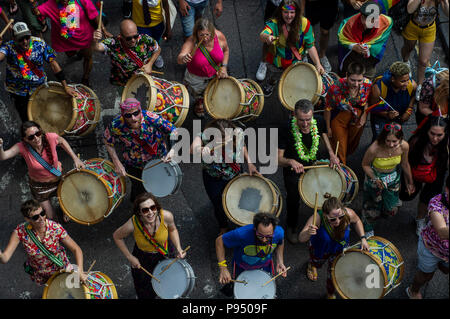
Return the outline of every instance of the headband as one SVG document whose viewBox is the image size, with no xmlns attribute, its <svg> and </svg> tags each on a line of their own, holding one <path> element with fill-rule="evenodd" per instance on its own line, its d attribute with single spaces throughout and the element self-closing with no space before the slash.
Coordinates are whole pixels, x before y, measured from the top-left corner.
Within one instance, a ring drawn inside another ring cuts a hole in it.
<svg viewBox="0 0 450 319">
<path fill-rule="evenodd" d="M 123 102 L 119 104 L 121 111 L 122 114 L 131 109 L 138 108 L 140 111 L 141 109 L 141 105 L 139 101 L 137 99 L 133 98 L 128 98 L 123 101 Z"/>
<path fill-rule="evenodd" d="M 296 9 L 294 5 L 283 5 L 282 8 L 283 11 L 295 11 Z"/>
</svg>

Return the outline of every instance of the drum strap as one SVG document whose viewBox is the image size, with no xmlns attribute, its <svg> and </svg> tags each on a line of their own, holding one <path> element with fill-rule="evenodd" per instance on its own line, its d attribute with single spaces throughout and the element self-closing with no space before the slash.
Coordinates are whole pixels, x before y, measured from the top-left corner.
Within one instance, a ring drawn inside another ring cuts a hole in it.
<svg viewBox="0 0 450 319">
<path fill-rule="evenodd" d="M 214 61 L 209 52 L 203 44 L 199 44 L 201 45 L 198 47 L 209 63 L 216 71 L 219 71 L 220 68 L 215 61 Z"/>
<path fill-rule="evenodd" d="M 59 177 L 62 175 L 61 171 L 52 166 L 39 155 L 27 142 L 27 145 L 26 145 L 29 151 L 41 165 L 51 173 L 56 176 Z"/>
<path fill-rule="evenodd" d="M 132 138 L 138 142 L 144 149 L 149 155 L 156 155 L 157 153 L 157 144 L 156 144 L 152 147 L 147 143 L 140 138 L 139 136 L 134 133 L 131 133 Z"/>
<path fill-rule="evenodd" d="M 160 254 L 164 256 L 168 255 L 168 243 L 167 239 L 164 243 L 164 247 L 156 241 L 150 234 L 147 230 L 141 223 L 138 218 L 134 215 L 133 218 L 134 222 L 138 229 L 143 235 L 155 248 Z"/>
<path fill-rule="evenodd" d="M 37 239 L 34 233 L 31 229 L 31 225 L 28 223 L 25 224 L 25 229 L 30 238 L 36 245 L 47 258 L 60 268 L 64 267 L 64 264 L 62 260 L 58 257 L 49 252 L 42 242 Z"/>
<path fill-rule="evenodd" d="M 21 71 L 27 69 L 25 65 L 20 64 L 25 63 L 34 74 L 38 76 L 39 80 L 45 76 L 43 72 L 37 68 L 35 64 L 27 57 L 27 53 L 23 53 L 19 51 L 16 46 L 17 58 L 19 61 L 19 67 L 23 76 L 25 74 Z M 30 50 L 32 45 L 32 41 L 30 41 Z"/>
<path fill-rule="evenodd" d="M 290 46 L 290 48 L 295 57 L 298 61 L 302 61 L 302 57 L 300 55 L 298 51 L 294 46 Z M 288 36 L 288 32 L 287 28 L 285 24 L 283 24 L 283 34 L 287 42 Z M 299 45 L 301 49 L 303 42 L 304 34 L 302 31 L 301 34 L 299 41 L 300 43 Z"/>
<path fill-rule="evenodd" d="M 125 45 L 122 38 L 120 38 L 121 45 L 125 52 L 132 61 L 140 68 L 144 65 L 143 61 L 132 51 Z"/>
<path fill-rule="evenodd" d="M 335 239 L 334 236 L 334 232 L 332 228 L 327 219 L 328 218 L 325 218 L 321 210 L 318 212 L 321 218 L 321 222 L 323 225 L 327 233 L 329 234 L 330 238 L 342 245 L 344 248 L 347 244 L 348 243 L 344 240 L 340 241 Z"/>
</svg>

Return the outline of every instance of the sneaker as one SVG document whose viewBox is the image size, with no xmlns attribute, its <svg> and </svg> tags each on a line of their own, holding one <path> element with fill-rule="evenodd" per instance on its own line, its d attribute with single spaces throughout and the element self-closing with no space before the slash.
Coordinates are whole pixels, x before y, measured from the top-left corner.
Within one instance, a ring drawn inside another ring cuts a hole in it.
<svg viewBox="0 0 450 319">
<path fill-rule="evenodd" d="M 267 64 L 264 62 L 260 62 L 256 75 L 256 79 L 260 81 L 263 81 L 265 79 L 267 70 Z"/>
<path fill-rule="evenodd" d="M 298 235 L 296 231 L 293 229 L 289 227 L 287 229 L 287 237 L 288 241 L 292 244 L 296 244 L 299 243 L 298 239 Z"/>
<path fill-rule="evenodd" d="M 327 57 L 325 56 L 321 58 L 320 57 L 320 62 L 326 72 L 331 72 L 332 70 L 331 64 L 330 63 Z"/>
<path fill-rule="evenodd" d="M 426 220 L 424 219 L 417 219 L 416 222 L 416 232 L 417 236 L 420 236 L 420 234 L 422 230 L 422 229 L 426 227 Z"/>
<path fill-rule="evenodd" d="M 373 230 L 365 232 L 365 235 L 367 239 L 374 236 L 374 231 Z"/>
<path fill-rule="evenodd" d="M 157 68 L 163 68 L 164 64 L 164 61 L 161 55 L 159 55 L 154 64 Z"/>
<path fill-rule="evenodd" d="M 420 95 L 422 87 L 422 84 L 419 84 L 417 87 L 416 92 L 416 96 L 415 94 L 416 101 L 420 101 Z"/>
<path fill-rule="evenodd" d="M 262 84 L 262 89 L 265 97 L 270 97 L 272 95 L 274 88 L 274 86 L 269 84 L 264 84 L 263 86 Z"/>
</svg>

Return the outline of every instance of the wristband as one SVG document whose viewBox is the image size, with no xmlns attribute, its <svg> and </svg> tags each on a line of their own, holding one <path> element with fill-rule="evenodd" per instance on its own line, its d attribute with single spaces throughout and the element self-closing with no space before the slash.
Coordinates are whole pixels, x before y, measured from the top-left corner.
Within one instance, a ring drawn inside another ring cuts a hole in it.
<svg viewBox="0 0 450 319">
<path fill-rule="evenodd" d="M 222 64 L 222 67 L 227 67 L 229 65 L 225 63 L 226 64 Z"/>
<path fill-rule="evenodd" d="M 361 237 L 360 235 L 360 240 L 365 239 L 367 239 L 366 235 L 362 235 Z"/>
<path fill-rule="evenodd" d="M 65 80 L 65 75 L 62 69 L 60 72 L 56 73 L 55 72 L 55 76 L 59 82 L 63 82 L 61 81 Z"/>
<path fill-rule="evenodd" d="M 226 260 L 222 260 L 224 261 L 218 262 L 218 265 L 222 267 L 227 267 Z"/>
</svg>

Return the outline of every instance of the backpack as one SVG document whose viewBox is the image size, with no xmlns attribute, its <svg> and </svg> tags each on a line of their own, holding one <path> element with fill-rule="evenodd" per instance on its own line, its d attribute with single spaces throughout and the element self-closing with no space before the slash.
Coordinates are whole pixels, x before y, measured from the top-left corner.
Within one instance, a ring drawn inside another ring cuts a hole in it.
<svg viewBox="0 0 450 319">
<path fill-rule="evenodd" d="M 391 7 L 388 11 L 388 16 L 392 17 L 393 23 L 392 29 L 397 33 L 400 35 L 410 20 L 412 15 L 408 13 L 407 8 L 408 0 L 400 0 L 398 3 Z"/>
</svg>

